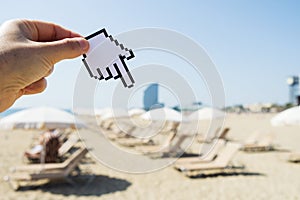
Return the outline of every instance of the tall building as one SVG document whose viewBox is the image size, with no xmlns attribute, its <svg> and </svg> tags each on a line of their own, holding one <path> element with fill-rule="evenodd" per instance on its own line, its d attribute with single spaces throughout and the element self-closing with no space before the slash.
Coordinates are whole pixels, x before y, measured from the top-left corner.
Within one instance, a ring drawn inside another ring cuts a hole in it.
<svg viewBox="0 0 300 200">
<path fill-rule="evenodd" d="M 289 99 L 290 103 L 294 104 L 295 105 L 300 105 L 300 83 L 299 85 L 300 80 L 300 76 L 292 76 L 287 79 L 287 84 L 289 85 L 290 95 Z"/>
<path fill-rule="evenodd" d="M 158 102 L 158 84 L 156 83 L 152 84 L 144 91 L 144 100 L 143 98 L 144 108 L 145 110 L 149 110 L 155 108 L 164 107 L 164 104 Z"/>
</svg>

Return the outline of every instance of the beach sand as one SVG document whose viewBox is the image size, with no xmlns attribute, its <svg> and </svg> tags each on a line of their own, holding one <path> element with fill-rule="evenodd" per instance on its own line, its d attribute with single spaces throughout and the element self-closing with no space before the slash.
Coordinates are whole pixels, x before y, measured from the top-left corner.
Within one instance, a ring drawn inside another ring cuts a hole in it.
<svg viewBox="0 0 300 200">
<path fill-rule="evenodd" d="M 76 177 L 72 183 L 64 182 L 51 182 L 36 186 L 24 187 L 19 191 L 13 191 L 10 187 L 8 183 L 1 180 L 0 185 L 0 199 L 53 199 L 57 200 L 62 199 L 169 199 L 276 199 L 300 199 L 300 164 L 287 163 L 289 152 L 285 151 L 276 151 L 261 153 L 247 153 L 239 151 L 233 159 L 234 163 L 246 165 L 245 172 L 238 174 L 220 175 L 216 176 L 202 177 L 192 179 L 186 177 L 171 166 L 152 173 L 136 175 L 118 172 L 96 162 L 88 162 L 80 166 L 83 172 L 82 176 Z M 229 138 L 240 141 L 244 141 L 249 135 L 255 131 L 268 132 L 275 134 L 275 143 L 282 149 L 294 151 L 300 151 L 300 127 L 280 127 L 276 128 L 271 126 L 269 121 L 273 114 L 229 114 L 226 119 L 225 126 L 230 127 Z M 38 131 L 26 131 L 17 130 L 13 131 L 0 131 L 0 178 L 10 173 L 8 168 L 24 163 L 22 156 L 25 150 L 28 149 L 34 136 L 38 134 Z"/>
</svg>

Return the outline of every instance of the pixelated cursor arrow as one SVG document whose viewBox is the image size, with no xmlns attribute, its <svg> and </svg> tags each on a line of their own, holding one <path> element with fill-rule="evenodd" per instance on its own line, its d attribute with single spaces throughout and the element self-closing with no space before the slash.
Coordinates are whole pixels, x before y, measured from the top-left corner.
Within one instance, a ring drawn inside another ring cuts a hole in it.
<svg viewBox="0 0 300 200">
<path fill-rule="evenodd" d="M 120 43 L 110 35 L 108 35 L 105 28 L 86 37 L 90 44 L 90 48 L 88 52 L 82 56 L 84 57 L 82 60 L 90 76 L 93 78 L 101 80 L 108 80 L 112 78 L 116 79 L 121 78 L 124 87 L 132 88 L 135 82 L 124 60 L 129 60 L 134 58 L 133 51 L 124 47 L 124 45 Z"/>
</svg>

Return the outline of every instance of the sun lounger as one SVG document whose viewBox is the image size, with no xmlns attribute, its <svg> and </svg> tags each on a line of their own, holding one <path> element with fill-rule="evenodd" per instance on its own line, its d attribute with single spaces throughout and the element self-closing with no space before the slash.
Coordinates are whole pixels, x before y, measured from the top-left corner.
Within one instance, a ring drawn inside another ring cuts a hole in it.
<svg viewBox="0 0 300 200">
<path fill-rule="evenodd" d="M 69 158 L 62 163 L 58 163 L 34 164 L 22 166 L 17 167 L 13 168 L 13 173 L 10 175 L 5 177 L 4 179 L 9 182 L 14 189 L 18 189 L 20 181 L 21 182 L 29 182 L 38 180 L 43 179 L 47 179 L 51 180 L 56 179 L 64 179 L 68 177 L 73 170 L 77 167 L 79 163 L 86 154 L 88 152 L 86 148 L 80 148 L 72 154 Z"/>
<path fill-rule="evenodd" d="M 165 141 L 161 144 L 144 146 L 139 146 L 135 149 L 144 154 L 166 156 L 175 156 L 183 153 L 183 149 L 181 147 L 185 140 L 194 136 L 193 132 L 195 131 L 195 126 L 189 126 L 189 124 L 184 124 L 174 123 L 169 130 L 168 134 L 169 134 Z M 178 126 L 180 125 L 181 127 Z"/>
<path fill-rule="evenodd" d="M 259 131 L 255 131 L 251 134 L 250 135 L 245 141 L 244 144 L 253 144 L 257 142 L 258 141 L 261 134 Z"/>
<path fill-rule="evenodd" d="M 300 163 L 300 152 L 294 152 L 290 154 L 288 158 L 288 161 L 291 162 L 296 163 Z"/>
<path fill-rule="evenodd" d="M 64 155 L 77 143 L 79 139 L 77 135 L 75 133 L 70 135 L 68 139 L 61 145 L 59 143 L 58 138 L 54 138 L 55 140 L 55 144 L 52 140 L 52 138 L 44 145 L 37 145 L 32 149 L 28 151 L 25 152 L 25 156 L 29 159 L 36 162 L 41 162 L 45 161 L 46 163 L 54 163 L 56 162 Z M 44 148 L 46 148 L 46 152 L 42 152 Z M 43 155 L 45 157 L 44 161 Z M 51 155 L 51 153 L 53 154 L 55 155 Z M 48 158 L 50 157 L 51 159 Z"/>
<path fill-rule="evenodd" d="M 132 135 L 128 134 L 134 131 L 135 131 L 136 127 L 132 125 L 124 124 L 125 125 L 121 125 L 121 129 L 120 127 L 116 127 L 112 130 L 103 130 L 103 132 L 106 138 L 108 138 L 110 140 L 117 140 L 121 138 L 131 138 L 131 136 Z"/>
<path fill-rule="evenodd" d="M 228 140 L 227 137 L 228 133 L 230 130 L 230 128 L 226 127 L 228 128 L 224 128 L 220 134 L 219 133 L 220 129 L 217 129 L 215 132 L 214 136 L 210 138 L 206 138 L 202 135 L 199 135 L 198 140 L 199 143 L 210 143 L 214 140 L 217 139 L 221 139 Z"/>
<path fill-rule="evenodd" d="M 151 131 L 158 129 L 160 134 L 167 134 L 171 132 L 175 132 L 177 128 L 179 125 L 179 123 L 169 122 L 165 124 L 164 123 L 163 127 L 160 127 L 161 124 L 152 124 L 152 126 L 145 128 L 137 128 L 127 133 L 131 136 L 120 138 L 119 138 L 115 141 L 119 144 L 123 146 L 129 147 L 140 146 L 145 146 L 150 145 L 155 147 L 154 142 L 150 137 L 155 134 L 151 133 Z"/>
<path fill-rule="evenodd" d="M 165 154 L 170 155 L 175 154 L 175 155 L 183 153 L 184 150 L 181 147 L 181 146 L 187 138 L 189 138 L 193 137 L 193 135 L 179 134 L 178 133 L 175 139 L 171 141 L 171 145 L 165 150 Z M 174 142 L 173 142 L 176 138 L 178 140 Z"/>
<path fill-rule="evenodd" d="M 215 159 L 220 151 L 225 145 L 225 140 L 221 139 L 217 140 L 216 139 L 216 143 L 212 146 L 212 148 L 207 154 L 203 155 L 192 156 L 179 158 L 176 162 L 175 165 L 175 167 L 176 165 L 179 169 L 181 165 L 184 165 L 188 163 L 201 163 L 210 162 Z"/>
<path fill-rule="evenodd" d="M 157 145 L 141 146 L 136 148 L 136 149 L 144 154 L 149 155 L 153 158 L 162 157 L 167 157 L 181 155 L 184 151 L 185 150 L 181 147 L 185 140 L 191 137 L 191 135 L 177 134 L 176 134 L 173 132 L 170 133 L 170 134 L 162 145 Z"/>
<path fill-rule="evenodd" d="M 242 167 L 234 167 L 230 165 L 230 161 L 231 161 L 234 155 L 238 150 L 240 148 L 240 144 L 230 142 L 221 150 L 217 157 L 217 158 L 210 162 L 204 163 L 189 163 L 182 165 L 175 165 L 174 167 L 178 170 L 182 172 L 186 173 L 186 175 L 191 176 L 191 173 L 194 177 L 194 173 L 192 174 L 191 172 L 197 172 L 197 174 L 205 174 L 227 172 L 232 170 L 244 168 Z"/>
<path fill-rule="evenodd" d="M 68 139 L 62 144 L 58 150 L 58 156 L 61 157 L 67 153 L 73 146 L 74 148 L 74 145 L 78 142 L 79 138 L 77 134 L 73 133 L 74 134 L 70 135 Z"/>
<path fill-rule="evenodd" d="M 181 123 L 177 130 L 182 134 L 186 135 L 190 135 L 192 136 L 197 135 L 197 133 L 198 125 L 193 123 L 185 122 L 183 123 Z"/>
<path fill-rule="evenodd" d="M 116 141 L 118 144 L 123 146 L 130 147 L 145 145 L 153 145 L 154 143 L 152 139 L 151 138 L 147 138 L 150 130 L 152 129 L 144 128 L 136 128 L 131 132 L 129 133 L 131 137 L 128 137 L 118 138 Z M 134 136 L 139 136 L 137 137 L 132 137 Z"/>
<path fill-rule="evenodd" d="M 130 147 L 140 146 L 145 145 L 152 145 L 154 144 L 153 140 L 146 138 L 147 139 L 133 138 L 121 138 L 117 140 L 117 143 L 123 146 Z"/>
<path fill-rule="evenodd" d="M 106 130 L 110 130 L 113 125 L 114 119 L 108 119 L 106 120 L 100 121 L 99 126 L 100 124 L 100 127 Z"/>
<path fill-rule="evenodd" d="M 216 139 L 222 139 L 226 140 L 227 138 L 228 132 L 230 131 L 230 127 L 229 129 L 228 127 L 224 129 L 219 136 L 216 137 Z"/>
<path fill-rule="evenodd" d="M 247 140 L 242 147 L 241 150 L 248 152 L 255 152 L 270 151 L 275 150 L 275 147 L 273 143 L 274 137 L 274 135 L 268 134 L 260 134 L 254 133 L 256 137 L 250 136 L 250 139 Z M 250 143 L 251 142 L 253 143 Z"/>
<path fill-rule="evenodd" d="M 171 131 L 173 132 L 170 132 L 168 136 L 164 142 L 162 143 L 164 144 L 158 145 L 144 146 L 140 146 L 136 147 L 136 150 L 142 152 L 143 154 L 156 153 L 162 151 L 160 150 L 164 150 L 169 147 L 172 141 L 175 137 L 176 135 L 176 131 Z"/>
<path fill-rule="evenodd" d="M 58 158 L 58 150 L 60 146 L 60 143 L 58 135 L 55 135 L 50 132 L 46 132 L 41 139 L 41 143 L 33 148 L 27 151 L 25 151 L 24 156 L 29 160 L 32 162 L 45 162 L 47 163 L 56 162 Z"/>
</svg>

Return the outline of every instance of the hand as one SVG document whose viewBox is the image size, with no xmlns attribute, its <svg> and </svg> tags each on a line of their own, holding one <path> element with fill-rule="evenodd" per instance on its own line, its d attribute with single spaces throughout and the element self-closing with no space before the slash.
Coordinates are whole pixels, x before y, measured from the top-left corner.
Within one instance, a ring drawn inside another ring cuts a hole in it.
<svg viewBox="0 0 300 200">
<path fill-rule="evenodd" d="M 54 64 L 64 59 L 74 58 L 88 51 L 89 45 L 88 41 L 78 34 L 59 26 L 55 24 L 45 22 L 28 20 L 12 20 L 4 23 L 0 28 L 0 112 L 1 112 L 10 107 L 17 99 L 23 95 L 40 93 L 45 90 L 47 83 L 45 78 L 53 71 Z"/>
</svg>

